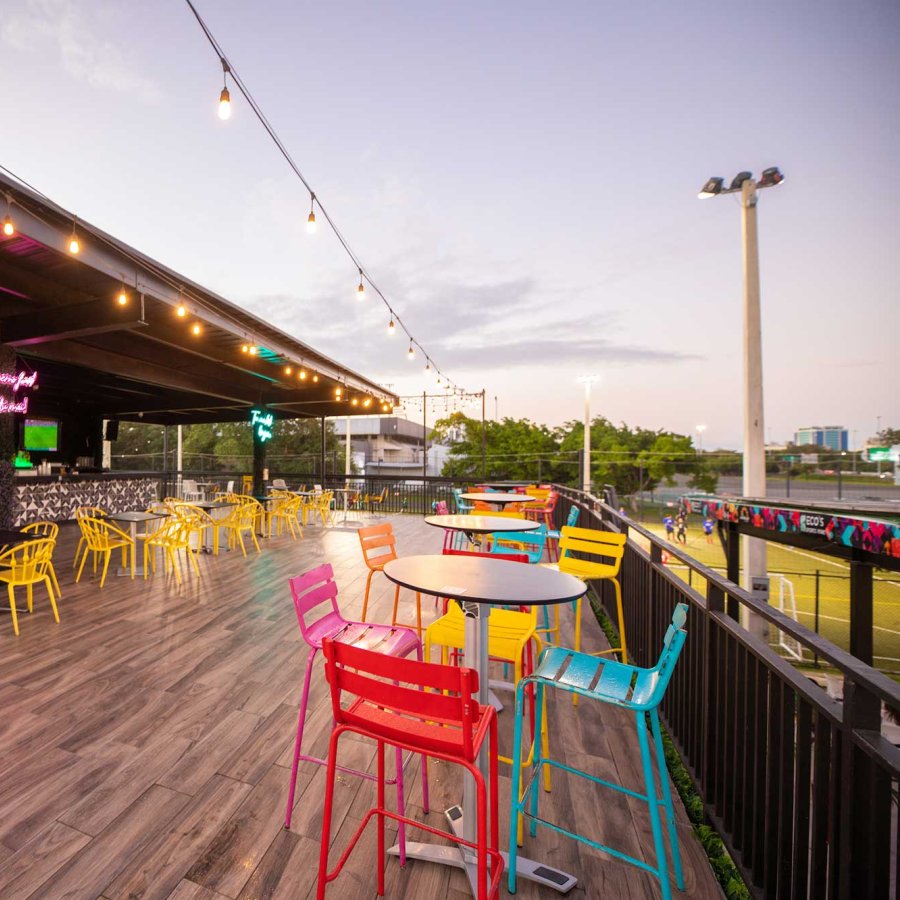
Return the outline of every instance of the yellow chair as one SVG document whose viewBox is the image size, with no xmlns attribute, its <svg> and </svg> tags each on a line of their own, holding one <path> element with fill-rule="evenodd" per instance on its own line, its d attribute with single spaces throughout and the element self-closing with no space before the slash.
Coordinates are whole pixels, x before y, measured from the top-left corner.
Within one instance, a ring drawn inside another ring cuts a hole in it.
<svg viewBox="0 0 900 900">
<path fill-rule="evenodd" d="M 321 519 L 323 527 L 326 527 L 334 522 L 334 514 L 332 508 L 332 504 L 334 493 L 333 491 L 323 491 L 316 495 L 312 498 L 313 502 L 311 510 L 313 514 L 318 513 Z"/>
<path fill-rule="evenodd" d="M 242 494 L 248 496 L 252 494 L 254 481 L 252 476 L 242 475 Z"/>
<path fill-rule="evenodd" d="M 14 588 L 20 586 L 27 586 L 27 607 L 29 614 L 33 608 L 33 584 L 42 583 L 46 586 L 55 621 L 59 623 L 59 615 L 55 601 L 52 582 L 49 572 L 55 540 L 51 538 L 38 538 L 10 548 L 0 554 L 0 581 L 7 583 L 13 627 L 15 635 L 19 634 Z"/>
<path fill-rule="evenodd" d="M 379 494 L 365 494 L 364 502 L 368 507 L 370 513 L 374 514 L 376 506 L 381 510 L 387 496 L 387 486 L 385 486 Z"/>
<path fill-rule="evenodd" d="M 532 660 L 532 670 L 542 648 L 542 643 L 537 634 L 537 607 L 532 606 L 526 611 L 498 608 L 491 608 L 488 621 L 488 654 L 491 659 L 514 664 L 513 686 L 517 685 L 523 676 L 524 662 L 529 651 L 534 654 Z M 465 618 L 457 602 L 451 600 L 444 615 L 429 625 L 426 630 L 423 648 L 423 660 L 431 662 L 431 648 L 437 646 L 441 649 L 441 663 L 448 663 L 448 650 L 463 651 L 465 642 Z M 540 728 L 542 757 L 549 758 L 549 742 L 546 716 L 544 716 Z M 550 766 L 543 766 L 544 791 L 551 792 Z M 521 765 L 522 769 L 531 768 L 533 757 L 533 745 Z M 512 765 L 512 757 L 497 754 L 501 762 Z M 521 838 L 523 822 L 519 816 L 518 825 Z"/>
<path fill-rule="evenodd" d="M 298 530 L 302 539 L 302 530 L 298 518 L 300 508 L 301 498 L 287 492 L 279 492 L 273 506 L 268 515 L 268 534 L 272 538 L 273 529 L 279 537 L 287 526 L 293 540 L 296 540 Z"/>
<path fill-rule="evenodd" d="M 75 509 L 74 516 L 77 524 L 83 518 L 90 517 L 99 519 L 104 518 L 108 515 L 105 509 L 98 507 L 83 506 Z M 87 553 L 86 542 L 82 531 L 73 561 L 73 568 L 77 567 L 82 552 Z"/>
<path fill-rule="evenodd" d="M 217 523 L 208 512 L 201 508 L 187 503 L 180 503 L 173 512 L 185 522 L 188 533 L 188 543 L 195 539 L 196 543 L 194 552 L 200 552 L 205 546 L 205 535 L 207 530 L 212 530 L 213 538 L 213 554 L 218 556 L 219 544 L 219 535 Z"/>
<path fill-rule="evenodd" d="M 131 579 L 135 574 L 135 545 L 130 535 L 113 525 L 110 521 L 87 516 L 79 520 L 86 547 L 75 581 L 79 582 L 89 552 L 93 553 L 93 567 L 96 574 L 97 557 L 102 553 L 104 560 L 100 588 L 104 585 L 112 553 L 121 548 L 123 566 L 127 565 L 130 558 Z"/>
<path fill-rule="evenodd" d="M 178 554 L 181 550 L 185 552 L 197 576 L 201 574 L 194 554 L 190 548 L 191 524 L 188 516 L 171 515 L 156 532 L 148 536 L 144 542 L 143 559 L 144 580 L 149 570 L 155 571 L 155 560 L 153 550 L 160 549 L 164 552 L 164 564 L 167 571 L 171 564 L 177 582 L 181 584 L 181 563 Z"/>
<path fill-rule="evenodd" d="M 48 538 L 54 540 L 54 547 L 58 535 L 59 527 L 57 523 L 49 521 L 41 521 L 25 525 L 21 530 L 22 532 L 36 535 L 43 538 Z M 52 581 L 57 597 L 61 597 L 61 591 L 52 561 L 52 550 L 51 556 L 48 562 L 48 573 Z"/>
<path fill-rule="evenodd" d="M 256 535 L 256 528 L 257 520 L 260 514 L 261 504 L 251 498 L 243 497 L 227 516 L 220 520 L 214 520 L 217 528 L 225 529 L 228 534 L 228 546 L 232 548 L 239 544 L 243 554 L 246 558 L 246 548 L 243 536 L 245 532 L 249 534 L 258 553 L 261 552 Z"/>
</svg>

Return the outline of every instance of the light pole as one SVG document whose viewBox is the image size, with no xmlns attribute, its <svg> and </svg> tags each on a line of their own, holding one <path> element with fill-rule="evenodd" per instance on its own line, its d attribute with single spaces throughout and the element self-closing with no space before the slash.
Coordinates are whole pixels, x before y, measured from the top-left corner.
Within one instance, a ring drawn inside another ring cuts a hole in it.
<svg viewBox="0 0 900 900">
<path fill-rule="evenodd" d="M 739 193 L 742 213 L 744 303 L 743 308 L 744 439 L 743 468 L 743 495 L 747 498 L 765 498 L 766 491 L 760 304 L 759 264 L 756 208 L 759 189 L 776 186 L 785 179 L 776 166 L 764 170 L 757 183 L 750 172 L 740 172 L 732 181 L 730 187 L 724 188 L 724 179 L 717 177 L 709 178 L 698 196 L 703 199 L 729 193 Z M 766 575 L 766 549 L 764 541 L 744 536 L 742 540 L 744 588 L 751 591 L 753 577 Z"/>
<path fill-rule="evenodd" d="M 698 433 L 698 450 L 701 455 L 702 453 L 702 448 L 703 434 L 708 427 L 704 424 L 699 424 L 696 426 L 696 430 Z"/>
<path fill-rule="evenodd" d="M 595 375 L 586 375 L 578 378 L 577 381 L 585 385 L 584 431 L 584 451 L 583 474 L 583 483 L 582 488 L 585 493 L 590 493 L 591 487 L 591 474 L 590 455 L 591 451 L 590 430 L 590 405 L 591 385 L 599 380 L 599 376 Z"/>
</svg>

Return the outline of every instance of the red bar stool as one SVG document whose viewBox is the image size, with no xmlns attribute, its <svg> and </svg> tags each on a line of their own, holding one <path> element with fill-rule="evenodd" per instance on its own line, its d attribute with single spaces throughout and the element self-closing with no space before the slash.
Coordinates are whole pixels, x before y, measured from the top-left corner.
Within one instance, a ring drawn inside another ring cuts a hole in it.
<svg viewBox="0 0 900 900">
<path fill-rule="evenodd" d="M 488 810 L 498 810 L 496 711 L 490 706 L 477 703 L 478 672 L 465 667 L 455 667 L 391 657 L 325 639 L 323 643 L 327 678 L 331 689 L 332 707 L 336 726 L 330 738 L 318 876 L 317 899 L 323 900 L 327 883 L 336 878 L 372 816 L 378 817 L 377 893 L 384 895 L 385 818 L 470 846 L 477 852 L 477 883 L 479 900 L 498 896 L 504 861 L 497 849 L 498 838 L 497 815 L 490 815 L 490 838 L 488 834 Z M 385 808 L 384 754 L 385 744 L 465 766 L 475 781 L 477 800 L 477 839 L 474 844 Z M 338 744 L 345 731 L 374 739 L 377 743 L 378 801 L 366 814 L 333 870 L 327 871 Z M 489 786 L 477 766 L 477 757 L 486 738 L 489 742 Z M 492 877 L 488 885 L 488 859 Z"/>
</svg>

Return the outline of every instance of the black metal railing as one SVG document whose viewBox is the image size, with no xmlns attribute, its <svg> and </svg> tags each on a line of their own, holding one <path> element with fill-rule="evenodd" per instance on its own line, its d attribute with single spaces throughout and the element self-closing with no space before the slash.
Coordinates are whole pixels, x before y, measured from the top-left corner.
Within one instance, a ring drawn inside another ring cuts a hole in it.
<svg viewBox="0 0 900 900">
<path fill-rule="evenodd" d="M 620 575 L 629 652 L 637 666 L 653 665 L 676 602 L 688 603 L 688 641 L 660 712 L 705 803 L 707 812 L 755 895 L 762 897 L 822 898 L 897 897 L 899 843 L 897 794 L 900 777 L 900 750 L 882 736 L 882 710 L 900 713 L 900 686 L 708 568 L 587 494 L 561 487 L 562 498 L 556 509 L 557 527 L 563 524 L 571 502 L 581 509 L 579 525 L 640 535 L 650 552 L 629 539 Z M 784 632 L 843 676 L 843 701 L 836 700 L 737 621 L 752 614 Z M 706 592 L 700 593 L 662 565 L 663 550 L 694 571 Z M 605 610 L 615 622 L 612 585 L 594 584 Z"/>
</svg>

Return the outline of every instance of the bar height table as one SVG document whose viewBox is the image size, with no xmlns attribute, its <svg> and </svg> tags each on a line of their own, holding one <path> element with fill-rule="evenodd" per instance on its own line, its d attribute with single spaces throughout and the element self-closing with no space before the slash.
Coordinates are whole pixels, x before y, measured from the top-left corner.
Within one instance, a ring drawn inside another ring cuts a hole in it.
<svg viewBox="0 0 900 900">
<path fill-rule="evenodd" d="M 161 518 L 166 518 L 170 513 L 161 513 L 141 511 L 127 511 L 125 512 L 108 514 L 107 518 L 115 522 L 128 523 L 130 535 L 133 542 L 132 552 L 136 554 L 137 542 L 137 523 L 146 522 Z M 135 576 L 144 576 L 143 560 L 139 566 L 135 557 Z M 131 572 L 129 568 L 119 567 L 116 575 L 123 576 L 130 576 Z"/>
<path fill-rule="evenodd" d="M 463 493 L 459 496 L 464 500 L 472 502 L 477 501 L 494 504 L 497 510 L 502 510 L 508 505 L 514 503 L 531 503 L 536 502 L 538 498 L 524 494 L 496 492 L 472 492 L 468 493 Z"/>
<path fill-rule="evenodd" d="M 490 607 L 508 602 L 524 605 L 550 605 L 578 599 L 587 591 L 585 583 L 571 575 L 540 567 L 520 565 L 503 560 L 469 556 L 420 555 L 395 559 L 385 565 L 384 574 L 394 583 L 414 591 L 458 600 L 465 616 L 464 652 L 466 663 L 479 672 L 479 703 L 489 704 L 488 619 Z M 465 869 L 475 894 L 475 855 L 467 848 L 406 841 L 406 856 Z M 578 882 L 574 876 L 528 858 L 517 857 L 518 876 L 566 894 Z M 475 808 L 475 788 L 473 779 L 465 776 L 463 802 L 446 810 L 445 814 L 453 832 L 475 843 L 475 817 L 464 813 Z M 479 769 L 488 777 L 487 747 L 479 756 Z M 400 848 L 396 845 L 387 852 L 397 856 Z M 508 865 L 508 855 L 502 854 Z"/>
</svg>

